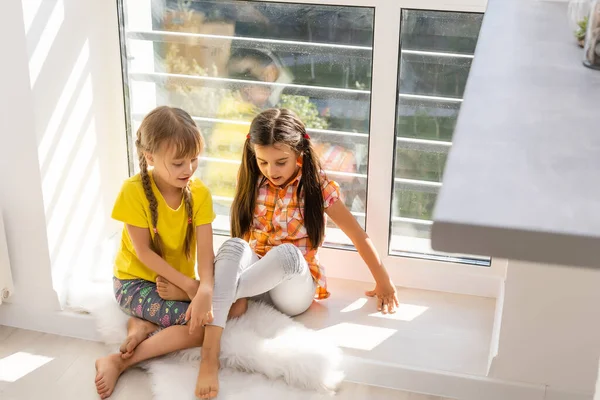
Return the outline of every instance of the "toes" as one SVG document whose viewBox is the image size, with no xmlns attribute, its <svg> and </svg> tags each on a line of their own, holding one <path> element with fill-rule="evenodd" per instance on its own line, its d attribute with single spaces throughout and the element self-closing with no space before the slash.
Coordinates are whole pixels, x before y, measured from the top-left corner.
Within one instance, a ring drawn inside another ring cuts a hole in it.
<svg viewBox="0 0 600 400">
<path fill-rule="evenodd" d="M 99 389 L 98 392 L 98 394 L 102 397 L 100 398 L 105 398 L 109 397 L 112 393 L 114 389 L 115 388 L 106 387 L 106 385 L 103 389 Z"/>
<path fill-rule="evenodd" d="M 129 357 L 130 357 L 137 346 L 137 343 L 133 340 L 131 340 L 127 343 L 125 355 L 129 355 Z"/>
<path fill-rule="evenodd" d="M 170 282 L 166 279 L 162 277 L 157 277 L 156 283 L 157 285 L 157 287 L 162 287 L 164 288 L 168 286 Z"/>
<path fill-rule="evenodd" d="M 209 399 L 216 398 L 218 394 L 218 389 L 208 388 L 204 388 L 200 389 L 196 389 L 196 397 L 203 399 Z"/>
<path fill-rule="evenodd" d="M 138 342 L 134 337 L 128 337 L 125 342 L 121 345 L 120 351 L 121 353 L 121 357 L 124 359 L 130 358 L 132 356 L 135 349 L 139 343 Z"/>
<path fill-rule="evenodd" d="M 119 349 L 122 354 L 127 353 L 128 351 L 127 349 L 129 341 L 127 338 L 126 341 L 123 343 L 122 344 Z"/>
</svg>

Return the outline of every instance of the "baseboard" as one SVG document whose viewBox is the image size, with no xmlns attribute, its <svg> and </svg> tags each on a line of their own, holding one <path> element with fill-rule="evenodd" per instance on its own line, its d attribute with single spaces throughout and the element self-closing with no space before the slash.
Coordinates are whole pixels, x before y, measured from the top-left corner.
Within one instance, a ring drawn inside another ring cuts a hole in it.
<svg viewBox="0 0 600 400">
<path fill-rule="evenodd" d="M 42 332 L 80 339 L 94 341 L 98 341 L 98 337 L 96 327 L 93 319 L 90 315 L 71 311 L 59 310 L 32 310 L 26 307 L 16 304 L 4 303 L 0 308 L 0 325 L 8 326 L 22 329 Z"/>
</svg>

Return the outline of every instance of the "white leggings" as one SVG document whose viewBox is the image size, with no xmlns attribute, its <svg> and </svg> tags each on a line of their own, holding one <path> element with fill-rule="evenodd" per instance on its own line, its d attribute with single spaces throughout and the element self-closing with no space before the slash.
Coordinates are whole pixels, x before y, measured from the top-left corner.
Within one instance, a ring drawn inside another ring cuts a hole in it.
<svg viewBox="0 0 600 400">
<path fill-rule="evenodd" d="M 215 258 L 215 281 L 213 297 L 213 304 L 214 320 L 212 324 L 224 328 L 231 305 L 238 299 L 254 297 L 268 293 L 272 303 L 278 310 L 290 316 L 294 316 L 305 312 L 311 304 L 316 290 L 316 285 L 311 275 L 310 270 L 300 250 L 292 244 L 282 244 L 269 251 L 264 257 L 260 258 L 254 253 L 247 242 L 238 238 L 230 238 L 222 245 Z"/>
</svg>

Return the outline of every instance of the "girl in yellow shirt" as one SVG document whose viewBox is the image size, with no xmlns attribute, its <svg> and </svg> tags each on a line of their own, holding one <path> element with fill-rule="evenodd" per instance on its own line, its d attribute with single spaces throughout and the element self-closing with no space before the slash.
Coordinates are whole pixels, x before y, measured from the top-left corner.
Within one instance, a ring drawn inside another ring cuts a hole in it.
<svg viewBox="0 0 600 400">
<path fill-rule="evenodd" d="M 125 181 L 114 205 L 112 217 L 124 223 L 120 247 L 115 260 L 113 281 L 115 298 L 124 312 L 131 316 L 128 322 L 128 335 L 118 353 L 96 360 L 96 385 L 98 394 L 104 399 L 111 395 L 121 372 L 142 361 L 178 350 L 202 345 L 204 337 L 212 335 L 211 328 L 203 326 L 212 322 L 212 300 L 214 281 L 214 266 L 213 237 L 211 224 L 215 217 L 210 191 L 194 174 L 198 165 L 198 157 L 204 147 L 204 141 L 196 125 L 188 113 L 180 109 L 163 106 L 153 110 L 144 119 L 137 133 L 136 147 L 139 158 L 140 173 Z M 205 364 L 203 356 L 202 377 L 198 382 L 197 397 L 210 398 L 212 390 L 216 395 L 217 388 L 201 382 L 214 376 L 215 386 L 218 363 Z M 245 311 L 246 302 L 229 314 L 232 318 Z M 195 277 L 194 266 L 197 262 L 199 281 Z"/>
</svg>

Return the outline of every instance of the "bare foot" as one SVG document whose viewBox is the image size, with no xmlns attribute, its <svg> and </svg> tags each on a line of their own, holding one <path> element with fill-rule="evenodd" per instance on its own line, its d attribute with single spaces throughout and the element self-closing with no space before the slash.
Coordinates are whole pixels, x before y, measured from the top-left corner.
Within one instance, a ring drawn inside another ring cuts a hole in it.
<svg viewBox="0 0 600 400">
<path fill-rule="evenodd" d="M 217 396 L 219 388 L 218 378 L 219 366 L 219 361 L 218 354 L 214 355 L 205 355 L 203 351 L 195 393 L 196 397 L 202 399 L 211 399 Z"/>
<path fill-rule="evenodd" d="M 127 337 L 120 347 L 121 356 L 124 360 L 132 356 L 135 349 L 141 342 L 148 338 L 149 335 L 158 329 L 156 325 L 150 322 L 134 317 L 130 317 L 127 324 L 128 337 Z"/>
<path fill-rule="evenodd" d="M 173 284 L 166 279 L 160 276 L 158 276 L 156 280 L 156 284 L 158 293 L 160 297 L 164 300 L 179 301 L 192 301 L 188 295 L 184 290 Z M 194 282 L 199 286 L 199 280 Z"/>
<path fill-rule="evenodd" d="M 101 399 L 105 399 L 111 396 L 115 388 L 118 379 L 124 370 L 124 361 L 121 359 L 120 354 L 112 354 L 108 356 L 98 359 L 95 364 L 96 370 L 95 384 L 97 389 L 97 393 L 99 394 Z"/>
<path fill-rule="evenodd" d="M 231 319 L 239 317 L 245 313 L 247 311 L 248 307 L 248 300 L 245 298 L 244 298 L 237 300 L 231 307 L 228 315 L 228 319 Z"/>
</svg>

